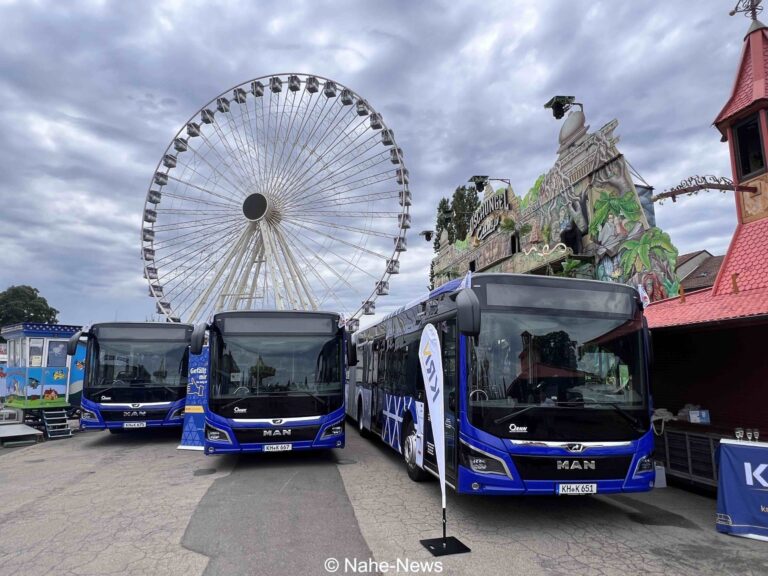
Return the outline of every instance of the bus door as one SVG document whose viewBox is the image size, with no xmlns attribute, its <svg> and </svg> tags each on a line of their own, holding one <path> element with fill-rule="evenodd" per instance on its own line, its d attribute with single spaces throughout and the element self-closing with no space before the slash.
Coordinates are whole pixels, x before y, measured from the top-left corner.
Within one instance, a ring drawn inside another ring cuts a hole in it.
<svg viewBox="0 0 768 576">
<path fill-rule="evenodd" d="M 457 388 L 458 368 L 457 340 L 458 340 L 456 317 L 440 321 L 436 325 L 441 342 L 444 391 L 444 416 L 446 471 L 446 479 L 455 486 L 457 475 L 458 414 L 458 392 Z"/>
<path fill-rule="evenodd" d="M 372 364 L 371 383 L 371 426 L 372 430 L 379 432 L 383 431 L 382 412 L 385 408 L 384 385 L 384 364 L 385 348 L 383 339 L 377 339 L 372 343 L 371 348 L 372 353 L 371 360 Z"/>
</svg>

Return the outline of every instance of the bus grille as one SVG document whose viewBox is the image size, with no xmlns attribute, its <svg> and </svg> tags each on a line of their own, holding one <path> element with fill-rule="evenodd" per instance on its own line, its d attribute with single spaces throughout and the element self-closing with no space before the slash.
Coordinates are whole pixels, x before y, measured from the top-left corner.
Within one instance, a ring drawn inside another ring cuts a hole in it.
<svg viewBox="0 0 768 576">
<path fill-rule="evenodd" d="M 582 455 L 578 457 L 570 456 L 548 457 L 530 456 L 511 456 L 514 464 L 522 480 L 594 480 L 625 479 L 633 456 L 597 456 Z"/>
<path fill-rule="evenodd" d="M 314 440 L 318 432 L 320 427 L 316 425 L 288 428 L 234 428 L 234 433 L 238 443 L 244 444 L 251 443 L 286 443 L 300 441 Z"/>
</svg>

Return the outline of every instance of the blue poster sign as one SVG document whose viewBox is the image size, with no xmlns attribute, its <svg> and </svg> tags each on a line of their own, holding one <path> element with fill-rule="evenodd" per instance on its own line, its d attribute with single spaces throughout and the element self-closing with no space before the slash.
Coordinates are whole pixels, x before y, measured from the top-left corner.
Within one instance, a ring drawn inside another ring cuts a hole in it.
<svg viewBox="0 0 768 576">
<path fill-rule="evenodd" d="M 719 450 L 719 478 L 716 525 L 718 532 L 750 537 L 768 541 L 768 443 L 731 440 L 721 440 Z"/>
<path fill-rule="evenodd" d="M 209 359 L 209 349 L 206 345 L 199 355 L 189 354 L 188 382 L 182 431 L 182 439 L 178 449 L 203 450 L 204 444 L 204 435 L 205 419 L 204 408 L 208 381 Z"/>
</svg>

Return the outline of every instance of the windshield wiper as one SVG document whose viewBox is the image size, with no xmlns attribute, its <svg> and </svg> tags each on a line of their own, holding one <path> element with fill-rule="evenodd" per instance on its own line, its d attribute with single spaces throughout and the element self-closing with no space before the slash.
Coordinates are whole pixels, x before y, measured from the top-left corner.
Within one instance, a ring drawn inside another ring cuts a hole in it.
<svg viewBox="0 0 768 576">
<path fill-rule="evenodd" d="M 534 408 L 541 407 L 537 405 L 530 405 L 518 410 L 513 412 L 495 420 L 494 419 L 494 424 L 500 424 L 504 423 L 518 415 L 523 413 Z"/>
<path fill-rule="evenodd" d="M 629 423 L 630 423 L 637 432 L 646 432 L 643 429 L 639 420 L 626 410 L 616 403 L 606 402 L 595 402 L 591 405 L 599 405 L 597 406 L 605 405 L 610 406 L 616 411 Z"/>
<path fill-rule="evenodd" d="M 302 394 L 307 395 L 311 397 L 324 406 L 328 405 L 327 404 L 327 401 L 309 391 L 301 390 L 291 390 L 290 393 L 295 392 Z"/>
</svg>

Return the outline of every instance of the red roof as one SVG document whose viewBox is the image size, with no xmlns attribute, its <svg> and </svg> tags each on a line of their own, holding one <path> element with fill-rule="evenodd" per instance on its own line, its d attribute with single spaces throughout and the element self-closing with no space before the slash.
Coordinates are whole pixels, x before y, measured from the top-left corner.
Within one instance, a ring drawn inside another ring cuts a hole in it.
<svg viewBox="0 0 768 576">
<path fill-rule="evenodd" d="M 713 123 L 725 134 L 725 129 L 722 124 L 740 112 L 759 100 L 768 99 L 768 47 L 768 28 L 758 21 L 754 21 L 745 41 L 740 65 L 734 86 L 729 99 Z"/>
<path fill-rule="evenodd" d="M 678 297 L 652 303 L 646 310 L 645 315 L 651 328 L 707 323 L 746 317 L 765 316 L 768 320 L 768 217 L 754 222 L 738 226 L 713 288 L 696 292 L 686 295 L 684 302 Z M 738 291 L 734 292 L 734 281 Z"/>
</svg>

